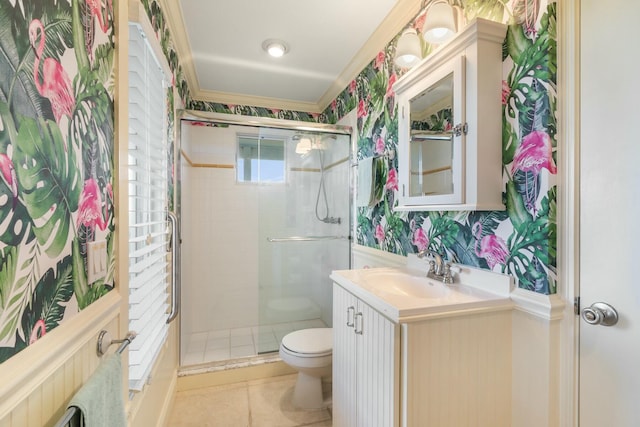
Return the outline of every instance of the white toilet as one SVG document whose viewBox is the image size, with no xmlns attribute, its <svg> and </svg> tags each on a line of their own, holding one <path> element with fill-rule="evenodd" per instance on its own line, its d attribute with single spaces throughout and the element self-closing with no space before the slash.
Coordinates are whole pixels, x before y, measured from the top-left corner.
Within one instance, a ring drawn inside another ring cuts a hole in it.
<svg viewBox="0 0 640 427">
<path fill-rule="evenodd" d="M 318 409 L 324 407 L 322 387 L 322 378 L 331 376 L 333 336 L 331 328 L 312 328 L 292 332 L 283 337 L 279 351 L 280 356 L 283 361 L 298 371 L 298 375 L 293 397 L 293 404 L 297 407 L 305 409 Z"/>
</svg>

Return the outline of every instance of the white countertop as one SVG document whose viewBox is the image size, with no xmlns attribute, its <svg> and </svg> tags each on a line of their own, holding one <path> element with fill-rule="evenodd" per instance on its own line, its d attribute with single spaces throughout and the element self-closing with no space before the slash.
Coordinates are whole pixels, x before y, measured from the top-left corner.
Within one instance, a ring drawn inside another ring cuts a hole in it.
<svg viewBox="0 0 640 427">
<path fill-rule="evenodd" d="M 335 270 L 330 276 L 333 281 L 393 321 L 399 323 L 415 321 L 431 317 L 441 317 L 488 311 L 507 310 L 513 307 L 509 294 L 511 280 L 508 276 L 470 268 L 463 268 L 459 275 L 466 282 L 462 284 L 445 285 L 426 277 L 426 270 L 422 271 L 417 269 L 392 267 L 382 267 L 351 270 Z M 471 284 L 476 277 L 477 285 Z"/>
</svg>

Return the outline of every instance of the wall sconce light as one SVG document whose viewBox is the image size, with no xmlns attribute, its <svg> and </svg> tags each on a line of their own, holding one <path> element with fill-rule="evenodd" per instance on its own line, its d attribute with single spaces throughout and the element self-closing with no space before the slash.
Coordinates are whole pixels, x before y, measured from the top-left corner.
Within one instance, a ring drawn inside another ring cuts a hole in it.
<svg viewBox="0 0 640 427">
<path fill-rule="evenodd" d="M 456 11 L 459 13 L 459 18 L 463 17 L 461 8 L 457 6 L 453 6 L 446 0 L 434 0 L 426 6 L 425 13 L 425 19 L 422 34 L 424 41 L 433 44 L 441 44 L 452 38 L 457 33 L 456 22 L 458 18 Z M 404 68 L 409 68 L 415 65 L 422 57 L 422 50 L 419 36 L 414 28 L 410 27 L 405 29 L 397 41 L 394 61 L 397 66 Z"/>
<path fill-rule="evenodd" d="M 415 65 L 422 57 L 421 44 L 417 33 L 414 28 L 406 28 L 403 32 L 397 42 L 395 56 L 394 60 L 397 66 L 405 68 L 409 68 Z"/>
<path fill-rule="evenodd" d="M 427 7 L 425 20 L 423 30 L 423 37 L 425 41 L 434 44 L 439 44 L 449 40 L 456 34 L 456 24 L 454 18 L 454 8 L 446 1 L 435 1 Z"/>
</svg>

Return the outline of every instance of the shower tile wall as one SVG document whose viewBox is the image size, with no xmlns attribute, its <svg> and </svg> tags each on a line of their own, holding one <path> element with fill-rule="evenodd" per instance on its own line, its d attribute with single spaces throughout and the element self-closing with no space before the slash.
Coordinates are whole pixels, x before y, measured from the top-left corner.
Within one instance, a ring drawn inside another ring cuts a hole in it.
<svg viewBox="0 0 640 427">
<path fill-rule="evenodd" d="M 258 324 L 258 243 L 256 238 L 258 231 L 257 213 L 258 205 L 258 194 L 255 186 L 235 184 L 235 169 L 215 167 L 188 167 L 182 185 L 185 190 L 183 194 L 183 303 L 182 320 L 185 324 L 183 330 L 200 333 L 216 329 L 228 329 L 248 327 Z M 195 164 L 230 165 L 235 164 L 235 132 L 229 131 L 229 136 L 212 142 L 207 134 L 208 127 L 183 126 L 183 131 L 191 143 L 189 157 Z"/>
</svg>

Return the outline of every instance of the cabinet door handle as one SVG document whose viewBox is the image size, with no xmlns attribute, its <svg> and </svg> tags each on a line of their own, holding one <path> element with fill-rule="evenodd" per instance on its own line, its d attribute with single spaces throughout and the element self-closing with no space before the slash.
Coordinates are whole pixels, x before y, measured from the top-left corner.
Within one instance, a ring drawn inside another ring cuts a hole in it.
<svg viewBox="0 0 640 427">
<path fill-rule="evenodd" d="M 347 319 L 346 326 L 350 327 L 354 327 L 354 319 L 355 307 L 351 306 L 347 308 Z"/>
<path fill-rule="evenodd" d="M 354 332 L 357 334 L 362 335 L 363 333 L 363 316 L 362 312 L 359 312 L 355 314 L 354 318 L 355 328 Z M 359 323 L 358 319 L 360 319 Z"/>
</svg>

